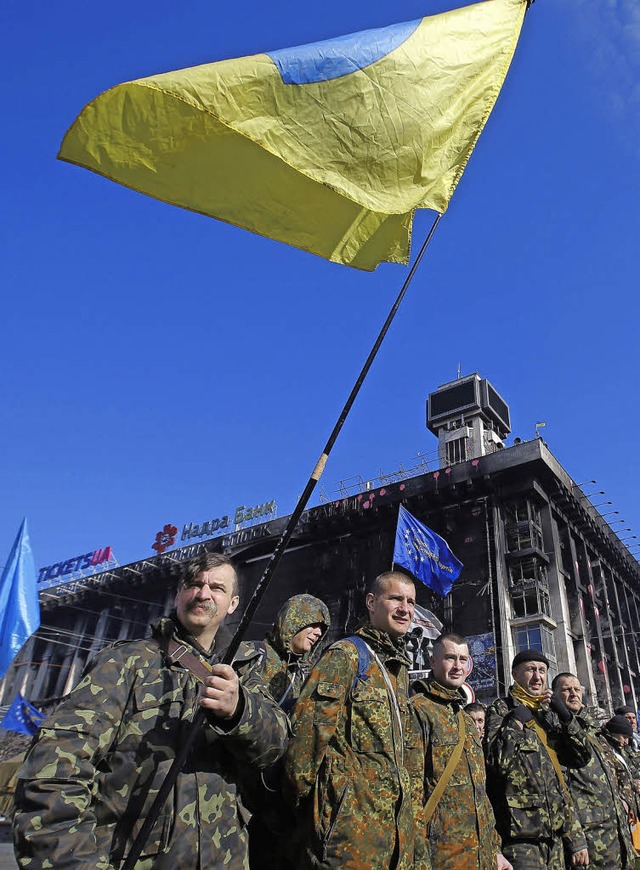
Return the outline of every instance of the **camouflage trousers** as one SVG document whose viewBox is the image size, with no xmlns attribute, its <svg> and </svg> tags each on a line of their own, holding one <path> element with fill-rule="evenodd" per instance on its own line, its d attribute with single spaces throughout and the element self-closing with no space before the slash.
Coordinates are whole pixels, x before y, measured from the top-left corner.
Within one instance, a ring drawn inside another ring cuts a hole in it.
<svg viewBox="0 0 640 870">
<path fill-rule="evenodd" d="M 503 846 L 502 853 L 512 865 L 514 870 L 565 870 L 564 846 L 561 838 L 550 840 L 546 839 L 537 840 L 517 841 L 508 843 Z"/>
</svg>

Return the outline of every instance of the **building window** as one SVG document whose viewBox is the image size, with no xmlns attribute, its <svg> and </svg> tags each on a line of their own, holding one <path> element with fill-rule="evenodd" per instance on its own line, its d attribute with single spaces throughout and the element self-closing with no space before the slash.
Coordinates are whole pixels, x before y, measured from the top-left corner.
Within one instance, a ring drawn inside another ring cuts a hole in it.
<svg viewBox="0 0 640 870">
<path fill-rule="evenodd" d="M 527 586 L 539 583 L 548 587 L 546 566 L 535 557 L 516 560 L 509 565 L 509 575 L 511 588 L 517 588 L 521 586 Z"/>
<path fill-rule="evenodd" d="M 514 617 L 519 618 L 542 614 L 551 616 L 548 588 L 537 583 L 527 588 L 512 591 L 511 597 Z"/>
<path fill-rule="evenodd" d="M 512 552 L 525 549 L 536 548 L 543 552 L 543 540 L 539 508 L 535 503 L 528 499 L 521 499 L 514 502 L 506 503 L 504 507 L 506 543 L 508 552 Z"/>
<path fill-rule="evenodd" d="M 554 640 L 552 632 L 545 626 L 538 623 L 530 623 L 532 624 L 514 627 L 514 641 L 517 652 L 528 649 L 535 650 L 543 653 L 552 663 L 556 663 L 556 657 Z"/>
<path fill-rule="evenodd" d="M 451 465 L 466 461 L 467 457 L 466 446 L 466 437 L 462 437 L 446 442 L 446 459 L 447 465 Z"/>
</svg>

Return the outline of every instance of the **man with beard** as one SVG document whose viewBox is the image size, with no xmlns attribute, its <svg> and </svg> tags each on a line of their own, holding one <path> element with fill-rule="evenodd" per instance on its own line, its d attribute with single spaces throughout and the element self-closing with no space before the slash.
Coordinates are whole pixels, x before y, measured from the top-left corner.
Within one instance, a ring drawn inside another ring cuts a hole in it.
<svg viewBox="0 0 640 870">
<path fill-rule="evenodd" d="M 414 694 L 411 702 L 420 724 L 423 750 L 424 770 L 421 778 L 423 795 L 416 813 L 418 828 L 417 836 L 425 837 L 432 870 L 512 870 L 511 864 L 502 856 L 493 813 L 486 791 L 485 762 L 478 728 L 472 719 L 463 709 L 467 699 L 461 687 L 468 673 L 469 651 L 465 637 L 449 632 L 435 640 L 431 657 L 431 675 L 413 685 Z M 457 748 L 459 757 L 449 777 L 445 772 Z M 425 818 L 425 809 L 430 817 Z"/>
<path fill-rule="evenodd" d="M 591 756 L 587 736 L 561 699 L 546 688 L 548 661 L 543 654 L 535 650 L 523 650 L 516 655 L 512 664 L 513 683 L 507 697 L 495 701 L 487 712 L 486 730 L 487 748 L 487 782 L 505 857 L 511 862 L 515 870 L 565 870 L 565 848 L 572 866 L 586 866 L 589 862 L 586 840 L 574 811 L 561 766 L 573 767 L 587 764 Z"/>
<path fill-rule="evenodd" d="M 391 870 L 412 870 L 414 865 L 414 824 L 409 773 L 405 761 L 413 740 L 417 743 L 417 735 L 411 725 L 408 694 L 408 668 L 410 663 L 403 641 L 411 623 L 415 605 L 415 584 L 404 573 L 388 572 L 377 577 L 365 599 L 368 617 L 352 637 L 333 644 L 313 668 L 296 705 L 292 719 L 294 733 L 284 763 L 286 796 L 296 813 L 303 844 L 297 867 Z"/>
<path fill-rule="evenodd" d="M 219 663 L 231 639 L 221 623 L 239 606 L 238 581 L 232 562 L 222 555 L 206 553 L 187 564 L 176 592 L 175 611 L 152 627 L 152 638 L 118 643 L 99 652 L 89 664 L 81 682 L 42 727 L 27 756 L 18 781 L 14 827 L 16 853 L 20 866 L 31 870 L 52 867 L 68 870 L 112 870 L 122 865 L 200 705 L 207 711 L 207 719 L 149 836 L 136 868 L 147 870 L 187 870 L 207 867 L 248 868 L 247 813 L 242 803 L 246 769 L 271 765 L 285 750 L 288 721 L 268 694 L 259 674 L 259 654 L 242 644 L 231 666 Z"/>
<path fill-rule="evenodd" d="M 561 673 L 553 679 L 552 688 L 561 698 L 587 736 L 592 750 L 591 759 L 585 766 L 578 768 L 564 767 L 565 778 L 580 822 L 588 844 L 589 866 L 595 870 L 630 870 L 635 866 L 628 822 L 628 813 L 622 803 L 619 793 L 616 771 L 607 757 L 600 739 L 596 736 L 599 728 L 583 703 L 581 683 L 572 673 Z"/>
</svg>

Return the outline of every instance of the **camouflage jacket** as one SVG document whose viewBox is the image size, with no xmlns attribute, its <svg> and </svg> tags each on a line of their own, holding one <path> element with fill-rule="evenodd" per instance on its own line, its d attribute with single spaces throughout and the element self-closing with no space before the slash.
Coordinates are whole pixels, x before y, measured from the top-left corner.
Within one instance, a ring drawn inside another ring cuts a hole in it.
<svg viewBox="0 0 640 870">
<path fill-rule="evenodd" d="M 314 648 L 304 655 L 297 655 L 291 652 L 289 645 L 294 635 L 306 627 L 318 623 L 323 624 L 323 635 L 330 626 L 330 617 L 328 609 L 322 601 L 308 594 L 302 594 L 290 598 L 278 612 L 273 628 L 266 638 L 264 644 L 265 652 L 262 675 L 274 699 L 289 711 L 299 696 L 303 684 L 310 671 L 312 662 L 317 656 L 318 642 Z"/>
<path fill-rule="evenodd" d="M 354 681 L 358 670 L 358 652 L 351 642 L 343 640 L 332 645 L 311 672 L 296 706 L 292 721 L 294 732 L 285 760 L 285 793 L 299 813 L 300 823 L 304 830 L 305 848 L 299 867 L 401 869 L 408 870 L 414 866 L 414 824 L 411 800 L 411 783 L 405 763 L 406 744 L 419 741 L 417 730 L 411 723 L 408 700 L 408 659 L 402 641 L 394 642 L 388 634 L 366 625 L 356 631 L 378 656 L 394 687 L 397 708 L 390 697 L 384 677 L 373 656 L 369 660 L 364 680 Z"/>
<path fill-rule="evenodd" d="M 628 823 L 628 815 L 623 806 L 619 795 L 616 772 L 602 742 L 596 736 L 598 726 L 584 707 L 575 717 L 588 736 L 592 752 L 589 762 L 580 768 L 563 767 L 565 778 L 572 797 L 576 812 L 588 844 L 589 866 L 595 870 L 630 870 L 634 867 L 633 854 Z"/>
<path fill-rule="evenodd" d="M 170 662 L 151 639 L 120 643 L 101 651 L 91 660 L 79 685 L 43 725 L 28 754 L 19 776 L 14 823 L 15 847 L 20 866 L 31 870 L 52 867 L 62 870 L 102 870 L 119 867 L 139 829 L 197 709 L 199 684 L 189 671 Z M 211 867 L 246 868 L 246 823 L 249 819 L 240 795 L 247 765 L 267 766 L 284 753 L 288 721 L 269 696 L 259 675 L 257 653 L 241 645 L 233 665 L 241 678 L 240 716 L 224 728 L 213 715 L 200 733 L 138 861 L 136 870 L 181 870 Z M 212 663 L 220 659 L 229 637 L 222 627 L 216 637 L 216 645 L 208 655 L 169 617 L 154 625 L 154 635 L 172 634 Z"/>
<path fill-rule="evenodd" d="M 417 836 L 426 836 L 432 870 L 495 870 L 500 843 L 495 830 L 495 820 L 486 790 L 485 761 L 480 737 L 471 716 L 464 714 L 465 739 L 463 753 L 425 830 L 424 823 L 417 814 L 419 830 Z M 459 740 L 458 712 L 468 701 L 459 690 L 444 687 L 432 678 L 415 683 L 411 702 L 420 724 L 423 749 L 423 794 L 421 803 L 423 808 L 441 777 L 448 761 Z"/>
<path fill-rule="evenodd" d="M 619 794 L 630 812 L 637 813 L 637 796 L 634 786 L 635 773 L 623 748 L 608 736 L 606 732 L 600 732 L 598 738 L 605 754 L 614 770 Z"/>
<path fill-rule="evenodd" d="M 586 841 L 572 805 L 559 780 L 549 756 L 535 730 L 529 726 L 522 728 L 511 714 L 518 703 L 511 695 L 506 699 L 497 699 L 487 711 L 485 732 L 487 744 L 487 787 L 494 811 L 497 829 L 504 846 L 511 842 L 524 840 L 562 838 L 569 853 L 574 853 L 586 848 Z M 535 716 L 547 733 L 549 742 L 557 753 L 560 763 L 570 767 L 578 767 L 588 763 L 591 753 L 586 735 L 574 717 L 567 725 L 561 725 L 556 715 L 549 711 Z"/>
</svg>

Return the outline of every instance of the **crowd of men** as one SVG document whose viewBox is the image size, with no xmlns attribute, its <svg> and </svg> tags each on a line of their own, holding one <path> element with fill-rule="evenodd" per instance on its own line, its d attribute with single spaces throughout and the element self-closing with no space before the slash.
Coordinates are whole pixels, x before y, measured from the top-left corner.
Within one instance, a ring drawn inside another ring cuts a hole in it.
<svg viewBox="0 0 640 870">
<path fill-rule="evenodd" d="M 468 673 L 469 649 L 464 636 L 444 633 L 433 644 L 429 677 L 411 683 L 405 639 L 415 610 L 415 586 L 408 575 L 388 571 L 374 580 L 365 600 L 367 616 L 354 633 L 317 654 L 331 621 L 326 605 L 311 595 L 298 595 L 285 603 L 264 643 L 241 643 L 230 665 L 221 663 L 231 639 L 223 622 L 239 605 L 238 577 L 229 558 L 206 553 L 188 564 L 180 577 L 173 612 L 153 626 L 151 638 L 114 644 L 94 657 L 77 687 L 46 721 L 33 742 L 20 773 L 14 820 L 15 852 L 20 866 L 32 870 L 114 870 L 123 866 L 174 758 L 186 741 L 197 709 L 204 709 L 204 722 L 134 864 L 136 870 L 210 870 L 214 868 L 352 868 L 356 870 L 559 870 L 579 866 L 611 870 L 629 870 L 636 865 L 632 826 L 637 817 L 640 788 L 640 749 L 634 709 L 621 707 L 602 729 L 584 706 L 580 682 L 574 674 L 561 673 L 547 686 L 548 661 L 540 651 L 523 650 L 514 657 L 509 692 L 486 709 L 480 704 L 469 705 L 462 687 Z"/>
</svg>

